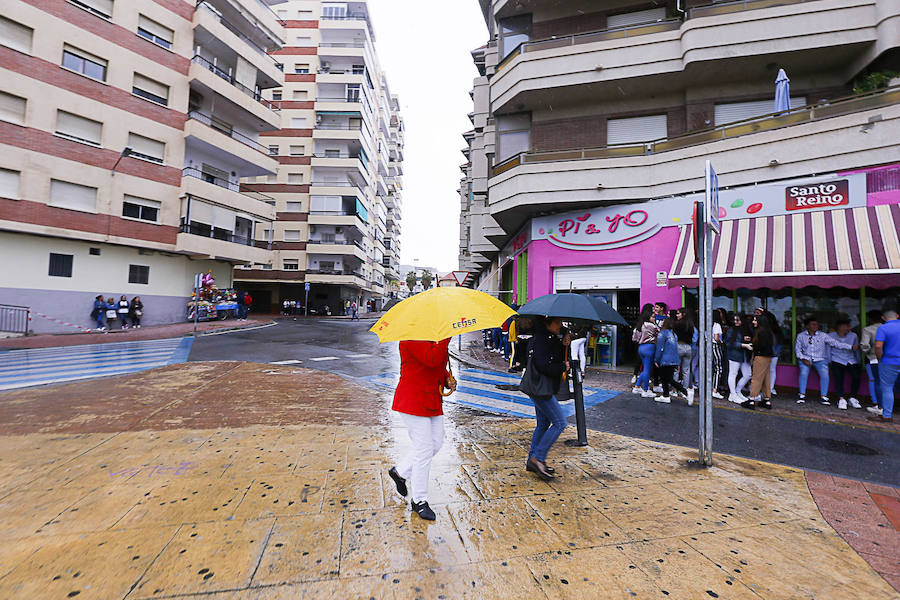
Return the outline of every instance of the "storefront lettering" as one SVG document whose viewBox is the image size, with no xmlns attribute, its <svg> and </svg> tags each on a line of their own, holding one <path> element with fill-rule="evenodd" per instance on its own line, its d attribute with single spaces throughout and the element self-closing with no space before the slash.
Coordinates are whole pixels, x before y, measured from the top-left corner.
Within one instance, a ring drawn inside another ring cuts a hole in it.
<svg viewBox="0 0 900 600">
<path fill-rule="evenodd" d="M 629 227 L 639 227 L 647 222 L 649 216 L 647 211 L 639 210 L 633 210 L 624 215 L 618 213 L 614 216 L 607 216 L 605 220 L 609 223 L 608 230 L 609 233 L 615 233 L 620 224 Z M 584 215 L 575 219 L 566 219 L 559 223 L 558 228 L 560 233 L 560 237 L 565 237 L 568 232 L 572 231 L 573 234 L 578 234 L 582 223 L 590 217 L 590 212 Z M 600 234 L 604 232 L 592 223 L 586 226 L 584 234 Z"/>
<path fill-rule="evenodd" d="M 849 182 L 844 179 L 839 181 L 829 182 L 808 186 L 793 186 L 786 189 L 786 209 L 790 211 L 801 210 L 826 206 L 837 206 L 849 204 Z"/>
</svg>

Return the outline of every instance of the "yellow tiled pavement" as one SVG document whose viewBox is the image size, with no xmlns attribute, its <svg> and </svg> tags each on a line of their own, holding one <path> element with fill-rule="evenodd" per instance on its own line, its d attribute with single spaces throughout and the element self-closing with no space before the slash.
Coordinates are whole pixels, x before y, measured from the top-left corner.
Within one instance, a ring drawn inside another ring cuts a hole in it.
<svg viewBox="0 0 900 600">
<path fill-rule="evenodd" d="M 696 451 L 592 432 L 590 448 L 557 448 L 551 456 L 560 480 L 546 484 L 523 470 L 530 421 L 475 415 L 458 408 L 449 409 L 446 445 L 435 460 L 432 498 L 438 520 L 428 524 L 409 512 L 384 471 L 410 446 L 399 420 L 387 414 L 384 398 L 358 387 L 355 394 L 368 394 L 385 419 L 378 425 L 352 424 L 233 427 L 91 434 L 54 432 L 1 436 L 0 491 L 0 600 L 188 598 L 220 600 L 258 600 L 340 598 L 616 599 L 621 598 L 886 599 L 898 596 L 823 520 L 808 492 L 802 471 L 719 455 L 713 469 L 699 470 L 686 466 Z M 354 386 L 335 377 L 334 385 Z"/>
</svg>

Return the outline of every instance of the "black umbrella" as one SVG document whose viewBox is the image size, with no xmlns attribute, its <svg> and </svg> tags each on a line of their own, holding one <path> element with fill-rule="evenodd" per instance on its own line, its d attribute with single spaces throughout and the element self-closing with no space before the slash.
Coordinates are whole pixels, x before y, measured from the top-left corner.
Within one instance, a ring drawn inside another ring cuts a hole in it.
<svg viewBox="0 0 900 600">
<path fill-rule="evenodd" d="M 519 315 L 554 317 L 559 317 L 569 320 L 629 326 L 623 317 L 603 300 L 596 297 L 572 293 L 549 294 L 535 299 L 527 303 L 519 309 Z"/>
</svg>

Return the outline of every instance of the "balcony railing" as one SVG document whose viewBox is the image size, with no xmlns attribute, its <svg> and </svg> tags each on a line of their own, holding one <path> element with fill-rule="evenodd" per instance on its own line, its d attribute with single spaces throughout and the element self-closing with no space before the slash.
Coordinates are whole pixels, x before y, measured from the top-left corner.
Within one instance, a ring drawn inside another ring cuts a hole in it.
<svg viewBox="0 0 900 600">
<path fill-rule="evenodd" d="M 316 240 L 312 239 L 308 239 L 308 245 L 328 245 L 349 246 L 351 245 L 363 249 L 362 242 L 355 240 L 335 240 L 329 241 L 320 239 Z"/>
<path fill-rule="evenodd" d="M 364 13 L 348 13 L 343 15 L 322 15 L 320 20 L 336 20 L 340 21 L 349 20 L 361 20 L 365 21 L 368 20 L 368 15 Z"/>
<path fill-rule="evenodd" d="M 731 2 L 718 2 L 702 6 L 694 7 L 688 10 L 688 18 L 696 18 L 764 8 L 779 6 L 796 4 L 810 1 L 812 0 L 739 0 Z"/>
<path fill-rule="evenodd" d="M 268 155 L 266 148 L 253 139 L 230 128 L 216 119 L 198 111 L 190 111 L 187 118 L 195 120 L 248 146 L 264 154 Z"/>
<path fill-rule="evenodd" d="M 321 68 L 317 70 L 317 74 L 349 75 L 365 75 L 365 69 L 359 69 L 351 67 L 350 69 Z"/>
<path fill-rule="evenodd" d="M 316 100 L 322 102 L 337 102 L 356 103 L 360 103 L 363 101 L 361 95 L 348 95 L 344 96 L 333 96 L 335 97 L 321 96 L 317 97 Z"/>
<path fill-rule="evenodd" d="M 319 44 L 319 47 L 334 48 L 365 48 L 366 45 L 365 42 L 351 42 L 329 43 L 323 43 L 325 42 Z"/>
<path fill-rule="evenodd" d="M 850 114 L 900 103 L 900 86 L 893 87 L 825 102 L 798 107 L 778 113 L 772 113 L 703 130 L 639 144 L 623 145 L 555 151 L 520 153 L 494 166 L 491 170 L 491 178 L 522 164 L 649 155 L 752 134 L 816 121 L 827 118 Z"/>
<path fill-rule="evenodd" d="M 324 158 L 347 159 L 361 159 L 361 155 L 358 153 L 330 153 L 327 152 L 323 153 L 314 153 L 312 156 L 315 158 Z"/>
<path fill-rule="evenodd" d="M 179 233 L 185 233 L 246 246 L 254 246 L 255 242 L 254 238 L 236 235 L 232 232 L 225 231 L 218 229 L 212 229 L 208 226 L 200 226 L 187 223 L 183 223 L 179 229 Z"/>
<path fill-rule="evenodd" d="M 239 82 L 228 72 L 222 69 L 210 61 L 199 55 L 195 55 L 192 59 L 192 63 L 200 65 L 213 73 L 230 84 L 237 89 L 255 100 L 271 110 L 278 112 L 279 108 L 277 104 L 267 100 L 262 97 L 259 91 L 250 88 Z"/>
<path fill-rule="evenodd" d="M 212 175 L 199 169 L 192 167 L 185 167 L 182 171 L 182 176 L 195 178 L 246 196 L 262 202 L 265 202 L 274 204 L 274 198 L 258 192 L 249 192 L 242 191 L 239 183 L 230 181 L 226 179 Z"/>
<path fill-rule="evenodd" d="M 331 275 L 349 275 L 358 277 L 362 278 L 362 272 L 348 269 L 307 269 L 306 274 Z"/>
<path fill-rule="evenodd" d="M 356 184 L 348 181 L 338 182 L 323 182 L 311 182 L 310 185 L 312 187 L 360 187 Z"/>
<path fill-rule="evenodd" d="M 362 125 L 360 124 L 353 125 L 348 123 L 347 124 L 341 123 L 318 123 L 315 128 L 322 130 L 362 130 Z"/>
</svg>

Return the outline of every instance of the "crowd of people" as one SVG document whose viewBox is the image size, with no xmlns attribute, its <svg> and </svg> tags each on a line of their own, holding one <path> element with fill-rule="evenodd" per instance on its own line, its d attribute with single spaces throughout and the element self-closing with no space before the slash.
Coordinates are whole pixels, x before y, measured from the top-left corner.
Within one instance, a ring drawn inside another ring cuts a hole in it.
<svg viewBox="0 0 900 600">
<path fill-rule="evenodd" d="M 95 297 L 91 314 L 91 318 L 96 324 L 96 329 L 100 331 L 106 331 L 114 328 L 115 324 L 119 323 L 121 329 L 127 329 L 131 327 L 140 328 L 143 314 L 144 306 L 139 296 L 134 297 L 129 301 L 124 294 L 117 300 L 113 297 L 104 298 L 102 294 Z"/>
</svg>

